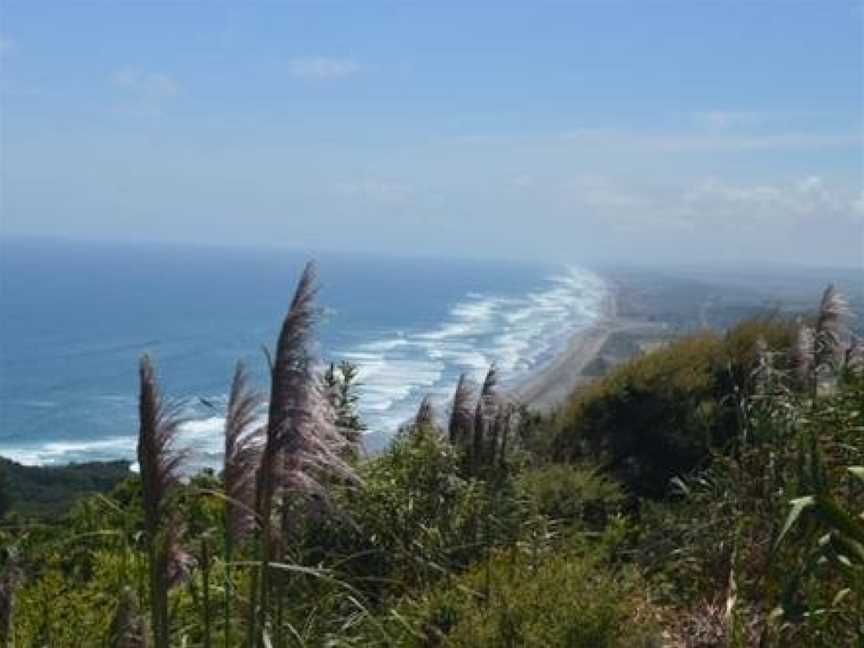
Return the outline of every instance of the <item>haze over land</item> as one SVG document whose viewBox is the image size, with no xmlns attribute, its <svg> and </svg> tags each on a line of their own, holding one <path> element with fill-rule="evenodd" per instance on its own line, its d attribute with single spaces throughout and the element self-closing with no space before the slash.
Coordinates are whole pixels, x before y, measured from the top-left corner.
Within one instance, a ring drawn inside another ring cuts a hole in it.
<svg viewBox="0 0 864 648">
<path fill-rule="evenodd" d="M 255 7 L 186 5 L 57 4 L 47 13 L 37 3 L 5 2 L 0 27 L 0 91 L 2 95 L 2 218 L 4 234 L 216 243 L 285 244 L 298 247 L 583 262 L 587 260 L 777 262 L 862 267 L 862 15 L 860 3 L 660 3 L 407 6 L 389 5 L 360 11 L 351 4 Z"/>
</svg>

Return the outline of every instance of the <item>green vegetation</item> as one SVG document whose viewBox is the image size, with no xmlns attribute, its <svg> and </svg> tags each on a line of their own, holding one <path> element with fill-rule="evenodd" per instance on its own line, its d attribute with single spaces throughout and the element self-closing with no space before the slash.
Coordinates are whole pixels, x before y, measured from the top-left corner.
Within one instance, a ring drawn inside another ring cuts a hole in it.
<svg viewBox="0 0 864 648">
<path fill-rule="evenodd" d="M 494 366 L 479 387 L 462 376 L 446 417 L 426 399 L 383 454 L 361 459 L 354 443 L 364 428 L 356 409 L 356 371 L 350 365 L 332 366 L 320 377 L 311 354 L 314 284 L 311 267 L 304 274 L 272 355 L 269 399 L 251 389 L 242 366 L 234 373 L 226 415 L 224 467 L 181 481 L 177 407 L 161 393 L 155 371 L 146 358 L 141 363 L 140 475 L 128 476 L 105 495 L 90 495 L 49 524 L 27 524 L 37 511 L 10 517 L 0 531 L 0 646 L 275 646 L 844 646 L 864 643 L 864 382 L 861 352 L 847 330 L 843 298 L 827 290 L 816 315 L 799 325 L 775 316 L 744 321 L 723 335 L 697 334 L 625 364 L 578 394 L 555 416 L 544 417 L 509 403 L 498 387 Z"/>
<path fill-rule="evenodd" d="M 772 349 L 790 349 L 794 338 L 794 325 L 775 316 L 745 321 L 723 336 L 712 333 L 704 333 L 685 338 L 622 366 L 607 377 L 594 383 L 574 399 L 559 417 L 554 443 L 556 459 L 567 460 L 588 457 L 597 458 L 637 494 L 657 497 L 665 494 L 670 479 L 705 465 L 712 448 L 721 447 L 734 438 L 739 422 L 736 400 L 741 391 L 747 389 L 756 359 L 756 341 L 762 338 Z"/>
<path fill-rule="evenodd" d="M 25 517 L 51 517 L 67 512 L 76 501 L 82 497 L 99 493 L 106 493 L 129 476 L 130 463 L 126 461 L 92 462 L 54 467 L 24 466 L 0 456 L 0 520 L 4 513 L 11 511 Z"/>
<path fill-rule="evenodd" d="M 640 580 L 632 569 L 612 569 L 597 557 L 597 551 L 587 546 L 581 549 L 565 547 L 550 551 L 525 551 L 513 550 L 499 553 L 450 582 L 425 594 L 418 600 L 406 599 L 394 613 L 414 621 L 414 626 L 394 632 L 398 645 L 439 643 L 459 647 L 502 646 L 594 648 L 608 646 L 635 648 L 652 645 L 657 636 L 657 629 L 650 619 L 640 618 Z"/>
</svg>

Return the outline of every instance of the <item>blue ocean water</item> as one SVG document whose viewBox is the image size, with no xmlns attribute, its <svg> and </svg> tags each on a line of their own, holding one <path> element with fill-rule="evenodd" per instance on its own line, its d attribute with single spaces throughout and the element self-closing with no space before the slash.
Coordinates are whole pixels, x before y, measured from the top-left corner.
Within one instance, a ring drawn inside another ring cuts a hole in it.
<svg viewBox="0 0 864 648">
<path fill-rule="evenodd" d="M 272 346 L 307 254 L 283 250 L 6 239 L 0 242 L 0 454 L 30 465 L 134 457 L 137 428 L 137 360 L 143 352 L 153 354 L 166 394 L 184 399 L 191 421 L 183 428 L 183 439 L 204 463 L 218 459 L 222 419 L 200 403 L 200 398 L 223 404 L 235 362 L 244 359 L 262 386 L 266 383 L 262 344 Z M 321 361 L 348 359 L 360 366 L 362 415 L 369 428 L 369 446 L 381 445 L 427 393 L 444 409 L 460 372 L 469 371 L 478 378 L 493 359 L 507 379 L 516 380 L 552 357 L 573 333 L 597 319 L 607 289 L 602 279 L 589 271 L 568 267 L 442 259 L 417 259 L 324 253 L 317 255 L 321 287 L 318 299 L 324 311 L 317 333 Z"/>
</svg>

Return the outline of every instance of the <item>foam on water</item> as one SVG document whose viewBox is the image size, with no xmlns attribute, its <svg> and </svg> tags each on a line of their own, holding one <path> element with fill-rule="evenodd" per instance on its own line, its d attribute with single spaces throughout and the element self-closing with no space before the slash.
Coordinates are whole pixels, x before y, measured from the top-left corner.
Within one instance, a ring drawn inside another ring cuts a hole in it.
<svg viewBox="0 0 864 648">
<path fill-rule="evenodd" d="M 608 288 L 597 274 L 570 267 L 566 273 L 549 278 L 547 287 L 520 297 L 470 293 L 461 301 L 453 305 L 446 320 L 433 329 L 401 332 L 398 336 L 368 341 L 349 349 L 333 349 L 333 356 L 352 361 L 360 366 L 361 398 L 364 417 L 372 430 L 392 430 L 410 416 L 420 399 L 427 394 L 443 405 L 451 393 L 459 374 L 466 371 L 477 380 L 494 360 L 506 381 L 515 381 L 552 358 L 571 336 L 586 328 L 600 316 Z"/>
<path fill-rule="evenodd" d="M 608 293 L 604 281 L 596 274 L 577 268 L 568 268 L 563 273 L 549 278 L 536 290 L 523 295 L 468 293 L 450 307 L 446 317 L 437 326 L 404 328 L 386 336 L 374 336 L 358 342 L 324 350 L 327 359 L 351 361 L 359 367 L 362 416 L 371 431 L 380 437 L 393 431 L 413 414 L 421 398 L 429 394 L 441 409 L 447 404 L 460 373 L 466 372 L 477 381 L 494 360 L 506 382 L 518 381 L 528 372 L 537 370 L 565 345 L 571 336 L 588 327 L 599 318 Z M 0 454 L 24 464 L 35 465 L 127 458 L 134 461 L 136 447 L 135 426 L 128 436 L 112 436 L 89 440 L 54 441 L 38 443 L 17 442 L 0 445 Z M 227 394 L 206 397 L 216 408 L 205 408 L 191 398 L 187 414 L 193 418 L 181 427 L 181 443 L 190 449 L 190 464 L 195 467 L 218 464 L 221 459 L 223 418 L 213 413 L 224 409 Z M 95 399 L 130 413 L 134 410 L 133 397 L 108 394 Z M 29 406 L 36 408 L 51 405 L 33 401 Z"/>
<path fill-rule="evenodd" d="M 89 441 L 57 442 L 50 442 L 33 445 L 24 444 L 15 446 L 0 448 L 0 455 L 6 457 L 24 465 L 60 465 L 72 462 L 97 461 L 104 461 L 122 458 L 130 458 L 135 455 L 137 438 L 131 437 L 113 437 Z"/>
<path fill-rule="evenodd" d="M 52 442 L 36 444 L 25 444 L 0 448 L 1 455 L 24 465 L 63 465 L 71 462 L 108 461 L 120 458 L 134 460 L 136 454 L 137 436 L 119 436 L 86 441 Z M 221 459 L 222 453 L 224 418 L 216 416 L 206 418 L 191 420 L 181 426 L 178 438 L 181 446 L 188 451 L 188 467 L 195 469 L 218 464 Z M 131 470 L 137 470 L 137 464 L 133 464 Z"/>
</svg>

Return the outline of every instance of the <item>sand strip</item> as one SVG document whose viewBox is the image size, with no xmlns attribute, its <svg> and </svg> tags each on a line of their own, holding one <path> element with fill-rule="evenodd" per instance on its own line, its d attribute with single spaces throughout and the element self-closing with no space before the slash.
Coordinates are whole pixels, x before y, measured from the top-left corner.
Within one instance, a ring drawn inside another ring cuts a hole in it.
<svg viewBox="0 0 864 648">
<path fill-rule="evenodd" d="M 580 382 L 584 382 L 583 371 L 599 353 L 611 334 L 620 325 L 616 316 L 617 308 L 617 296 L 611 292 L 603 306 L 603 311 L 599 320 L 586 329 L 578 331 L 571 337 L 566 346 L 556 357 L 529 375 L 512 388 L 510 395 L 516 402 L 526 405 L 534 409 L 549 410 L 563 402 L 573 391 Z"/>
<path fill-rule="evenodd" d="M 595 379 L 583 374 L 587 366 L 599 355 L 610 336 L 622 332 L 659 333 L 664 332 L 664 325 L 658 322 L 618 317 L 618 295 L 612 291 L 604 304 L 601 318 L 588 328 L 576 332 L 569 341 L 565 349 L 549 362 L 530 374 L 511 389 L 509 394 L 516 402 L 541 411 L 548 411 L 564 403 L 577 387 Z"/>
</svg>

